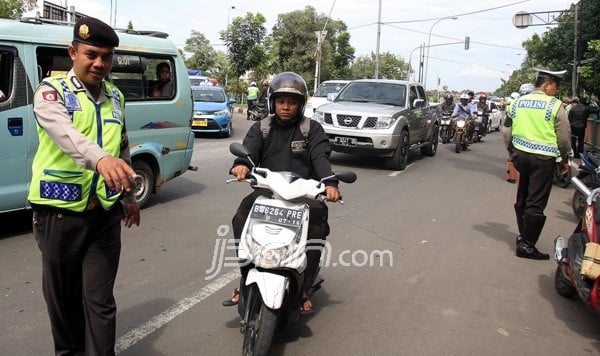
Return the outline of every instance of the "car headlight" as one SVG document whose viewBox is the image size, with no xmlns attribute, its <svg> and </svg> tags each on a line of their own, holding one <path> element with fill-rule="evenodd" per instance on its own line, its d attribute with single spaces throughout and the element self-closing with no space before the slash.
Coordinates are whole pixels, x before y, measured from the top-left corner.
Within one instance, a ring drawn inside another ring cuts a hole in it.
<svg viewBox="0 0 600 356">
<path fill-rule="evenodd" d="M 377 118 L 377 122 L 375 128 L 378 129 L 386 129 L 392 126 L 396 120 L 395 118 L 387 116 L 383 117 L 379 117 Z"/>
<path fill-rule="evenodd" d="M 229 115 L 229 110 L 225 109 L 223 110 L 221 110 L 214 113 L 215 116 L 224 116 Z"/>
<path fill-rule="evenodd" d="M 313 116 L 313 119 L 318 122 L 322 124 L 323 122 L 324 124 L 324 113 L 322 112 L 316 111 Z"/>
</svg>

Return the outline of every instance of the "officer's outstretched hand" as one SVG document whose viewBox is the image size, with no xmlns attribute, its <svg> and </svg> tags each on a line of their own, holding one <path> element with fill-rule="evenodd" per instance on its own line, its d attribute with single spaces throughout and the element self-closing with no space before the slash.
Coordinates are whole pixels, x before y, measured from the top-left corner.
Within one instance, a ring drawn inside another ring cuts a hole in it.
<svg viewBox="0 0 600 356">
<path fill-rule="evenodd" d="M 97 172 L 103 176 L 107 185 L 111 189 L 119 189 L 122 187 L 128 192 L 134 188 L 135 181 L 134 180 L 137 176 L 134 170 L 122 159 L 107 155 L 99 160 L 96 167 Z"/>
<path fill-rule="evenodd" d="M 569 171 L 570 170 L 570 166 L 568 160 L 562 160 L 560 164 L 561 164 L 561 168 L 560 172 L 562 176 L 566 175 Z"/>
<path fill-rule="evenodd" d="M 243 165 L 238 165 L 234 167 L 230 170 L 231 175 L 235 176 L 238 181 L 241 181 L 247 178 L 247 174 L 251 171 L 250 170 L 247 166 Z"/>
<path fill-rule="evenodd" d="M 326 196 L 326 200 L 332 202 L 336 202 L 341 199 L 341 194 L 338 188 L 334 186 L 326 186 L 325 189 Z"/>
</svg>

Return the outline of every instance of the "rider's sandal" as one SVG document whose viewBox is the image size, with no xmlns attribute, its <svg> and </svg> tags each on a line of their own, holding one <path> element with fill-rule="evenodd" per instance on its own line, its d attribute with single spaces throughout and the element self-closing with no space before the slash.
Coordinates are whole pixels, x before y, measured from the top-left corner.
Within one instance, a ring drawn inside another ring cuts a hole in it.
<svg viewBox="0 0 600 356">
<path fill-rule="evenodd" d="M 314 313 L 313 307 L 311 301 L 309 296 L 305 297 L 301 300 L 300 313 L 302 315 L 309 315 Z M 310 307 L 306 308 L 305 309 L 305 305 L 308 301 L 310 303 Z"/>
<path fill-rule="evenodd" d="M 233 294 L 230 298 L 223 301 L 222 304 L 223 306 L 228 307 L 237 305 L 239 301 L 239 289 L 235 288 L 237 289 L 234 289 Z"/>
</svg>

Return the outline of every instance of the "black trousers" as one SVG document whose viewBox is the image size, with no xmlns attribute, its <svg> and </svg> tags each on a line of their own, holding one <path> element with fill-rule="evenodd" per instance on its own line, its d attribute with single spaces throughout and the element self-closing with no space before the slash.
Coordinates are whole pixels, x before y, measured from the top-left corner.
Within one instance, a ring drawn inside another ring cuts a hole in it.
<svg viewBox="0 0 600 356">
<path fill-rule="evenodd" d="M 552 186 L 552 178 L 556 163 L 555 158 L 537 155 L 514 149 L 511 156 L 515 167 L 519 173 L 517 196 L 515 207 L 522 209 L 524 214 L 537 215 L 543 215 L 544 210 L 547 205 Z"/>
<path fill-rule="evenodd" d="M 113 209 L 106 211 L 99 207 L 92 211 L 79 214 L 48 208 L 33 207 L 33 232 L 42 255 L 42 264 L 43 270 L 42 287 L 50 319 L 56 355 L 114 355 L 116 319 L 116 307 L 113 290 L 120 257 L 121 243 L 120 235 L 121 229 L 120 221 L 123 216 L 123 211 L 119 202 Z"/>
<path fill-rule="evenodd" d="M 309 226 L 307 236 L 308 240 L 307 247 L 307 267 L 305 271 L 305 289 L 310 288 L 319 270 L 319 263 L 324 242 L 330 231 L 328 221 L 328 209 L 325 203 L 316 201 L 311 199 L 299 199 L 298 201 L 308 204 L 310 208 L 309 219 Z M 233 233 L 237 243 L 240 239 L 244 224 L 255 200 L 259 196 L 270 196 L 269 192 L 262 190 L 256 190 L 243 199 L 232 220 Z M 247 271 L 242 270 L 242 275 Z"/>
<path fill-rule="evenodd" d="M 584 145 L 585 127 L 575 127 L 571 126 L 571 145 L 573 152 L 576 157 L 581 153 L 584 151 Z"/>
</svg>

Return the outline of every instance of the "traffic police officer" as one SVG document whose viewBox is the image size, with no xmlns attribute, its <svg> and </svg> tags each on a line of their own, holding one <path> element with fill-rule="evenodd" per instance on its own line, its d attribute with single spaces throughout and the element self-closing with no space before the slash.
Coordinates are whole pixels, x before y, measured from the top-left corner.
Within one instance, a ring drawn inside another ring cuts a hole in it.
<svg viewBox="0 0 600 356">
<path fill-rule="evenodd" d="M 125 125 L 124 96 L 114 85 L 104 79 L 111 69 L 114 50 L 120 39 L 111 27 L 97 19 L 86 16 L 75 23 L 72 43 L 67 50 L 74 64 L 68 74 L 45 78 L 37 89 L 34 98 L 34 111 L 38 126 L 39 146 L 33 161 L 29 200 L 33 210 L 33 232 L 42 255 L 42 287 L 50 319 L 56 354 L 114 355 L 116 315 L 116 308 L 113 292 L 121 248 L 121 218 L 127 227 L 139 224 L 140 216 L 133 189 L 135 172 L 132 168 Z"/>
<path fill-rule="evenodd" d="M 520 257 L 541 260 L 549 259 L 549 255 L 541 252 L 535 247 L 544 225 L 546 217 L 543 213 L 548 201 L 552 185 L 552 178 L 556 159 L 559 154 L 562 158 L 561 173 L 566 173 L 569 168 L 568 161 L 568 156 L 570 152 L 570 129 L 568 120 L 560 101 L 555 97 L 561 80 L 566 71 L 551 71 L 543 69 L 537 69 L 537 77 L 534 90 L 529 94 L 521 96 L 511 103 L 509 116 L 512 120 L 512 128 L 508 130 L 512 152 L 511 157 L 519 174 L 519 179 L 516 202 L 514 206 L 519 234 L 516 240 L 516 255 Z"/>
</svg>

